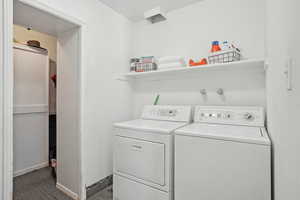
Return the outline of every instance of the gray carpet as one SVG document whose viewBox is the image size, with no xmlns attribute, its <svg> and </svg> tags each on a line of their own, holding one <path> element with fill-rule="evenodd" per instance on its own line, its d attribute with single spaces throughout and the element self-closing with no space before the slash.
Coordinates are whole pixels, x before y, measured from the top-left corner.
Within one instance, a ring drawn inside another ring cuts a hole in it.
<svg viewBox="0 0 300 200">
<path fill-rule="evenodd" d="M 14 178 L 14 200 L 73 200 L 56 188 L 56 184 L 54 179 L 51 174 L 51 168 L 45 168 Z M 90 197 L 89 200 L 112 200 L 112 192 L 111 187 L 109 187 Z"/>
</svg>

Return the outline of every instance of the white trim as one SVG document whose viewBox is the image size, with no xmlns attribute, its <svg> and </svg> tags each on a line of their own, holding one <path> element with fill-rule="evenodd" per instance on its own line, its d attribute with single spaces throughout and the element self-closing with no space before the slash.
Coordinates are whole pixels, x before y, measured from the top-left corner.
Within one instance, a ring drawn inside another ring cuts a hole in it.
<svg viewBox="0 0 300 200">
<path fill-rule="evenodd" d="M 1 143 L 3 155 L 3 183 L 2 188 L 3 194 L 1 194 L 1 199 L 9 200 L 13 200 L 13 42 L 13 1 L 9 0 L 3 0 L 3 6 L 1 11 L 3 19 L 3 23 L 1 28 L 3 32 L 3 67 L 1 77 L 3 88 L 3 94 L 1 98 L 3 98 L 2 104 L 3 108 L 3 145 Z"/>
<path fill-rule="evenodd" d="M 12 182 L 13 178 L 13 142 L 12 138 L 13 134 L 12 129 L 13 131 L 13 36 L 13 0 L 3 0 L 3 8 L 0 8 L 2 13 L 3 23 L 0 32 L 3 31 L 3 47 L 2 51 L 3 57 L 3 74 L 0 69 L 0 85 L 4 84 L 3 89 L 3 94 L 0 94 L 3 98 L 3 102 L 0 102 L 3 106 L 3 116 L 2 127 L 3 134 L 0 132 L 4 137 L 3 143 L 1 151 L 3 151 L 3 159 L 0 160 L 0 164 L 3 164 L 3 178 L 0 171 L 1 182 L 3 180 L 0 191 L 0 199 L 10 200 L 14 199 L 12 194 L 13 188 Z M 82 29 L 85 25 L 85 23 L 72 16 L 66 15 L 63 11 L 59 11 L 52 7 L 50 7 L 46 4 L 36 0 L 18 0 L 27 5 L 45 12 L 60 18 L 76 25 L 78 25 L 80 34 L 79 43 L 81 52 L 79 56 L 83 56 L 82 43 Z M 81 200 L 85 200 L 86 198 L 84 177 L 83 176 L 83 155 L 82 151 L 83 147 L 82 130 L 82 116 L 78 116 L 80 120 L 79 125 L 79 147 L 80 173 L 79 177 L 80 181 L 80 194 Z M 82 75 L 83 65 L 82 58 L 80 58 L 79 66 L 80 72 L 79 94 L 82 94 L 81 90 L 84 88 L 82 81 L 83 73 Z M 83 110 L 82 101 L 83 97 L 80 95 L 79 111 L 80 109 L 79 115 L 81 115 Z"/>
<path fill-rule="evenodd" d="M 13 113 L 14 115 L 17 114 L 24 114 L 41 113 L 45 113 L 49 112 L 49 109 L 47 104 L 35 104 L 31 105 L 16 105 L 15 104 Z"/>
<path fill-rule="evenodd" d="M 54 9 L 45 4 L 40 2 L 41 1 L 33 0 L 17 0 L 20 2 L 31 7 L 35 8 L 39 10 L 47 13 L 59 18 L 67 21 L 76 25 L 81 26 L 85 24 L 85 23 L 77 18 L 76 18 L 72 16 L 67 15 L 61 11 Z"/>
<path fill-rule="evenodd" d="M 5 53 L 4 46 L 2 45 L 0 47 L 0 146 L 1 144 L 0 153 L 0 199 L 5 199 L 3 192 L 5 181 L 3 177 L 4 177 L 4 173 L 5 173 L 3 169 L 4 157 L 3 159 L 4 154 L 4 150 L 2 146 L 3 146 L 4 142 L 4 130 L 3 126 L 4 118 L 4 108 L 3 103 L 4 97 L 3 99 L 4 94 L 3 89 L 4 89 L 3 85 L 4 81 L 3 83 L 4 72 L 3 74 L 4 68 L 4 55 L 5 57 L 4 51 Z M 0 20 L 1 18 L 0 25 L 0 44 L 2 44 L 3 44 L 4 40 L 4 25 L 3 27 L 4 19 L 4 15 L 0 15 Z M 0 10 L 2 14 L 3 12 L 3 2 L 5 1 L 1 1 L 0 4 Z"/>
<path fill-rule="evenodd" d="M 41 163 L 28 168 L 27 168 L 20 170 L 17 171 L 13 173 L 13 176 L 16 177 L 32 172 L 36 170 L 38 170 L 49 166 L 49 162 L 47 161 L 42 163 Z"/>
<path fill-rule="evenodd" d="M 83 121 L 83 97 L 83 93 L 85 86 L 84 87 L 84 82 L 85 82 L 83 78 L 85 73 L 85 68 L 82 66 L 84 66 L 83 61 L 83 33 L 86 27 L 83 23 L 81 25 L 78 32 L 79 32 L 78 40 L 80 53 L 79 51 L 78 55 L 78 59 L 79 57 L 78 64 L 79 69 L 78 71 L 79 75 L 78 76 L 78 82 L 80 83 L 78 86 L 79 90 L 78 94 L 79 102 L 78 100 L 79 107 L 78 111 L 79 113 L 78 117 L 79 122 L 78 126 L 79 130 L 79 141 L 78 145 L 81 150 L 79 153 L 79 157 L 80 167 L 79 165 L 80 171 L 80 175 L 79 179 L 81 183 L 79 190 L 80 190 L 80 199 L 82 200 L 86 200 L 86 184 L 84 176 L 84 169 L 83 148 L 83 140 L 84 142 L 83 135 L 84 130 Z"/>
<path fill-rule="evenodd" d="M 75 193 L 63 185 L 59 183 L 56 183 L 56 187 L 61 191 L 70 197 L 75 200 L 79 200 L 79 198 L 78 194 Z"/>
<path fill-rule="evenodd" d="M 82 106 L 81 99 L 81 87 L 82 83 L 81 78 L 81 57 L 80 59 L 81 53 L 81 46 L 82 48 L 81 39 L 81 28 L 77 28 L 73 30 L 66 34 L 73 33 L 76 41 L 77 43 L 74 54 L 76 54 L 77 59 L 73 66 L 76 68 L 74 74 L 76 81 L 76 95 L 77 103 L 76 108 L 77 106 L 76 112 L 76 116 L 75 120 L 78 131 L 78 134 L 76 130 L 76 135 L 78 135 L 77 141 L 78 141 L 77 145 L 81 151 L 78 152 L 78 158 L 79 166 L 78 166 L 80 173 L 78 178 L 80 183 L 78 188 L 71 188 L 79 193 L 82 200 L 86 199 L 85 194 L 83 187 L 86 184 L 83 184 L 83 179 L 82 156 L 82 132 L 81 123 L 82 125 L 81 116 L 81 110 Z M 58 134 L 61 129 L 59 123 L 62 119 L 61 120 L 60 114 L 62 111 L 61 107 L 66 102 L 61 99 L 64 98 L 63 91 L 63 87 L 60 87 L 58 82 L 57 87 L 57 117 L 58 127 L 57 125 Z M 60 67 L 61 63 L 62 65 L 60 51 L 61 47 L 62 46 L 58 45 L 58 51 L 57 68 L 62 70 L 64 66 Z M 61 80 L 63 72 L 60 70 L 57 71 L 58 80 Z M 58 37 L 58 43 L 64 40 L 64 33 Z M 60 161 L 60 154 L 57 154 L 58 158 L 58 165 Z M 58 177 L 58 181 L 60 181 L 59 176 Z M 60 146 L 58 144 L 58 149 Z M 58 167 L 58 172 L 60 171 Z M 75 35 L 74 31 L 76 32 Z"/>
</svg>

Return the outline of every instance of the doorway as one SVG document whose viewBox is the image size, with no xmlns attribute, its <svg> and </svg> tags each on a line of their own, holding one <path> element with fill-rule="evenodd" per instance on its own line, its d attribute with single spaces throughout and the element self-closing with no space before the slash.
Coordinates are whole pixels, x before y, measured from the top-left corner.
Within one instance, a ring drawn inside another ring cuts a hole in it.
<svg viewBox="0 0 300 200">
<path fill-rule="evenodd" d="M 34 30 L 30 27 L 23 27 L 18 25 L 14 25 L 14 45 L 13 49 L 14 57 L 14 95 L 13 132 L 13 146 L 14 152 L 13 156 L 14 194 L 14 199 L 32 199 L 33 189 L 36 196 L 41 196 L 41 190 L 49 196 L 63 195 L 58 192 L 51 192 L 56 190 L 56 94 L 56 86 L 57 38 Z"/>
<path fill-rule="evenodd" d="M 82 176 L 81 157 L 81 84 L 81 34 L 83 23 L 59 12 L 34 1 L 20 0 L 14 0 L 13 3 L 14 10 L 13 14 L 14 24 L 32 28 L 34 30 L 57 37 L 57 80 L 56 84 L 57 96 L 57 115 L 56 119 L 57 125 L 57 171 L 57 176 L 56 187 L 61 191 L 73 199 L 85 199 L 84 185 Z M 11 187 L 4 189 L 6 193 L 5 199 L 12 199 L 12 183 L 13 174 L 12 149 L 9 148 L 5 150 L 4 155 L 7 155 L 7 169 L 4 168 L 4 174 L 9 171 L 10 177 L 4 181 L 4 185 Z M 5 84 L 12 90 L 13 86 L 12 81 Z M 11 146 L 16 145 L 12 143 L 12 138 L 7 138 L 11 140 Z M 12 125 L 16 122 L 14 119 Z"/>
</svg>

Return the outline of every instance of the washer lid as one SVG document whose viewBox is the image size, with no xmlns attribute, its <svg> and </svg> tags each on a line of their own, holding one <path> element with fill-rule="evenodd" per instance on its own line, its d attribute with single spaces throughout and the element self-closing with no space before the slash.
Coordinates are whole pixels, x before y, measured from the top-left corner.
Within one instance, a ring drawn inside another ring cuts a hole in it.
<svg viewBox="0 0 300 200">
<path fill-rule="evenodd" d="M 114 127 L 121 128 L 137 130 L 146 131 L 156 132 L 168 134 L 179 128 L 184 126 L 188 124 L 185 122 L 176 122 L 168 121 L 152 120 L 138 119 L 136 120 L 129 121 L 117 123 L 114 124 Z"/>
<path fill-rule="evenodd" d="M 181 135 L 185 135 L 189 136 L 216 139 L 234 141 L 248 143 L 259 144 L 270 145 L 270 141 L 266 131 L 264 128 L 256 127 L 241 126 L 223 125 L 206 124 L 200 123 L 193 123 L 193 124 L 186 126 L 176 130 L 174 134 Z"/>
</svg>

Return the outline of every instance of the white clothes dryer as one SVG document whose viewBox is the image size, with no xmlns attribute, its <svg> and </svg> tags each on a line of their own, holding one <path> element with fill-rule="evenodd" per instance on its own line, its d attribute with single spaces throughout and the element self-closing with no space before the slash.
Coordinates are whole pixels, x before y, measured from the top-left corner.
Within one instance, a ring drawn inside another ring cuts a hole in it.
<svg viewBox="0 0 300 200">
<path fill-rule="evenodd" d="M 115 128 L 114 145 L 114 177 L 113 196 L 114 200 L 173 200 L 173 152 L 173 131 L 186 125 L 191 121 L 191 106 L 145 106 L 142 115 L 141 119 L 118 123 L 113 124 Z"/>
</svg>

